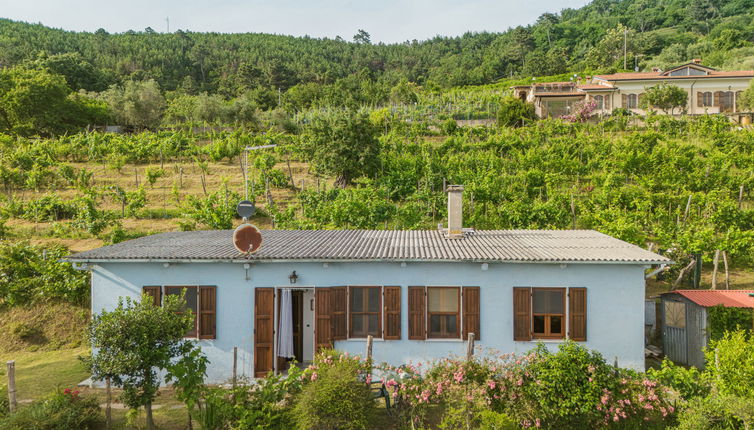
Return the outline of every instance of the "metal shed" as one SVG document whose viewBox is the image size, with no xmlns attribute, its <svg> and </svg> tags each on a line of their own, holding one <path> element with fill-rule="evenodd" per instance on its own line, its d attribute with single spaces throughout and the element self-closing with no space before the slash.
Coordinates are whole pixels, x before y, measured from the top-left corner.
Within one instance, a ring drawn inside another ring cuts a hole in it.
<svg viewBox="0 0 754 430">
<path fill-rule="evenodd" d="M 661 294 L 661 313 L 664 354 L 671 360 L 680 364 L 692 365 L 701 369 L 705 367 L 704 350 L 709 342 L 709 334 L 707 330 L 707 308 L 719 305 L 727 307 L 754 308 L 754 290 L 677 290 Z"/>
</svg>

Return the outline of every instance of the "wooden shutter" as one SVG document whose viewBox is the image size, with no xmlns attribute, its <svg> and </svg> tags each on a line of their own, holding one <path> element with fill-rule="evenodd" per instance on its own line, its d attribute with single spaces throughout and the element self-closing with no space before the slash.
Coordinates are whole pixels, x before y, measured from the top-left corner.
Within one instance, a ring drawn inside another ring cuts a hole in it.
<svg viewBox="0 0 754 430">
<path fill-rule="evenodd" d="M 348 299 L 346 287 L 330 287 L 330 299 L 332 339 L 335 340 L 343 340 L 347 339 L 347 307 Z"/>
<path fill-rule="evenodd" d="M 627 94 L 622 94 L 621 96 L 622 108 L 628 108 L 627 101 Z"/>
<path fill-rule="evenodd" d="M 143 294 L 151 297 L 155 306 L 161 306 L 161 286 L 143 286 Z"/>
<path fill-rule="evenodd" d="M 198 315 L 199 339 L 216 339 L 216 286 L 199 286 L 199 292 Z"/>
<path fill-rule="evenodd" d="M 383 303 L 384 307 L 383 311 L 384 317 L 384 331 L 383 338 L 387 340 L 397 340 L 401 339 L 401 286 L 386 286 L 384 289 L 384 296 Z"/>
<path fill-rule="evenodd" d="M 697 102 L 696 106 L 699 107 L 704 107 L 704 93 L 699 91 L 698 93 L 697 91 Z"/>
<path fill-rule="evenodd" d="M 514 341 L 527 341 L 531 340 L 531 287 L 513 287 L 513 298 L 514 330 Z"/>
<path fill-rule="evenodd" d="M 333 347 L 331 320 L 331 313 L 330 288 L 315 288 L 315 347 L 316 351 L 323 349 L 328 349 Z"/>
<path fill-rule="evenodd" d="M 409 319 L 409 331 L 408 338 L 411 340 L 422 340 L 426 339 L 426 328 L 425 287 L 411 286 L 408 289 L 408 305 L 409 309 L 408 313 Z"/>
<path fill-rule="evenodd" d="M 715 92 L 714 93 L 713 106 L 720 106 L 721 98 L 722 91 L 717 91 Z"/>
<path fill-rule="evenodd" d="M 463 287 L 462 293 L 463 299 L 463 313 L 462 317 L 463 321 L 463 339 L 468 339 L 468 333 L 475 333 L 475 339 L 478 340 L 481 338 L 480 331 L 480 287 Z"/>
<path fill-rule="evenodd" d="M 569 337 L 575 341 L 586 341 L 586 307 L 587 303 L 586 298 L 586 288 L 569 288 Z"/>
<path fill-rule="evenodd" d="M 256 288 L 254 310 L 255 314 L 254 321 L 254 371 L 255 377 L 265 377 L 273 368 L 273 350 L 274 328 L 274 288 Z"/>
<path fill-rule="evenodd" d="M 603 98 L 603 106 L 604 110 L 609 110 L 611 107 L 611 100 L 612 96 L 610 95 L 605 95 Z"/>
</svg>

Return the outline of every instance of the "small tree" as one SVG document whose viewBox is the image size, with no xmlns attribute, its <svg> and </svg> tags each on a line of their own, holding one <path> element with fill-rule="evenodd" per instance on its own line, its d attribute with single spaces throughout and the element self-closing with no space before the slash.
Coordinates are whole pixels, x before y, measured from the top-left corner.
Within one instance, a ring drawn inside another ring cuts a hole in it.
<svg viewBox="0 0 754 430">
<path fill-rule="evenodd" d="M 305 149 L 309 153 L 312 164 L 317 173 L 331 174 L 336 176 L 336 185 L 343 187 L 351 183 L 353 179 L 363 175 L 368 175 L 375 172 L 379 164 L 380 143 L 377 137 L 377 127 L 370 121 L 367 113 L 361 112 L 346 111 L 316 116 L 307 130 Z"/>
<path fill-rule="evenodd" d="M 750 85 L 739 97 L 737 101 L 738 105 L 738 110 L 743 111 L 754 111 L 754 81 L 753 79 Z"/>
<path fill-rule="evenodd" d="M 498 126 L 505 127 L 520 127 L 529 122 L 536 120 L 536 113 L 534 105 L 523 100 L 513 97 L 507 97 L 502 100 L 500 109 L 497 116 Z"/>
<path fill-rule="evenodd" d="M 204 379 L 206 375 L 207 366 L 209 362 L 199 347 L 190 343 L 185 343 L 186 350 L 182 353 L 180 358 L 169 366 L 166 380 L 172 383 L 176 393 L 176 397 L 186 404 L 188 417 L 187 428 L 192 430 L 192 414 L 199 402 L 204 386 Z"/>
<path fill-rule="evenodd" d="M 106 311 L 94 316 L 88 328 L 88 338 L 95 352 L 89 362 L 93 380 L 110 380 L 117 386 L 122 387 L 121 401 L 132 409 L 145 406 L 147 430 L 155 429 L 152 414 L 152 403 L 161 384 L 156 371 L 168 368 L 174 359 L 192 348 L 189 341 L 184 339 L 185 334 L 193 324 L 193 317 L 190 312 L 185 312 L 185 302 L 181 298 L 174 296 L 166 296 L 162 307 L 153 305 L 152 298 L 145 295 L 140 302 L 127 298 L 119 300 L 117 307 L 111 311 Z"/>
<path fill-rule="evenodd" d="M 672 114 L 675 108 L 683 109 L 687 106 L 688 96 L 686 91 L 677 86 L 665 83 L 660 84 L 645 89 L 645 92 L 641 100 L 640 107 L 643 109 L 654 107 L 661 109 L 666 114 Z"/>
</svg>

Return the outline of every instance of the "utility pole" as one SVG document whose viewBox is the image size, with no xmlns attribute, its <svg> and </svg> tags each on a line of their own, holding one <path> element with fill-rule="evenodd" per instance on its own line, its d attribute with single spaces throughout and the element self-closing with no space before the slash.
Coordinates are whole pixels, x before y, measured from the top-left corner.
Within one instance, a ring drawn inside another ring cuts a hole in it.
<svg viewBox="0 0 754 430">
<path fill-rule="evenodd" d="M 623 70 L 626 70 L 628 67 L 628 29 L 626 28 L 624 29 L 623 30 Z"/>
</svg>

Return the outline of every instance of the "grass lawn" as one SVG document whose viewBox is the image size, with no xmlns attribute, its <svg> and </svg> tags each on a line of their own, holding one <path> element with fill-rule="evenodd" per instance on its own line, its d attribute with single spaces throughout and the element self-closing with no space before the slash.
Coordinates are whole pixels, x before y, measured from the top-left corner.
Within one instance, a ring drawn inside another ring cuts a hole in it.
<svg viewBox="0 0 754 430">
<path fill-rule="evenodd" d="M 84 366 L 77 357 L 90 353 L 87 347 L 79 347 L 79 348 L 50 351 L 19 351 L 0 354 L 0 359 L 4 363 L 10 360 L 15 360 L 17 395 L 17 399 L 21 402 L 39 399 L 57 388 L 69 388 L 75 386 L 89 376 Z M 3 364 L 0 374 L 2 378 L 2 386 L 7 386 L 7 367 Z"/>
</svg>

